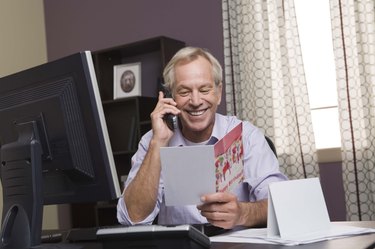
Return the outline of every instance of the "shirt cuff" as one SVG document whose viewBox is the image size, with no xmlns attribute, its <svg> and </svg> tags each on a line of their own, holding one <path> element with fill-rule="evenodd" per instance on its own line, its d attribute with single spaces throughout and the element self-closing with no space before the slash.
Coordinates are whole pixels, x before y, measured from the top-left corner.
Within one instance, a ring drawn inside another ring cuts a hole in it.
<svg viewBox="0 0 375 249">
<path fill-rule="evenodd" d="M 154 211 L 147 217 L 143 220 L 139 222 L 132 222 L 129 216 L 123 197 L 120 197 L 117 204 L 117 219 L 120 224 L 127 225 L 151 225 L 153 222 L 156 216 L 156 214 L 155 216 L 156 210 L 152 210 Z"/>
</svg>

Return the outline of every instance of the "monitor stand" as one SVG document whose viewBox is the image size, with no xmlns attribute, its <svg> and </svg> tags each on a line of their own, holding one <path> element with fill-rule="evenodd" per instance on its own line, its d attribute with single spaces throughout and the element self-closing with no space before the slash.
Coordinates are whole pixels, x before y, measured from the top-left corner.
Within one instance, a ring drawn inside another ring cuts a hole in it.
<svg viewBox="0 0 375 249">
<path fill-rule="evenodd" d="M 38 136 L 37 121 L 32 121 L 23 123 L 14 123 L 18 133 L 18 140 L 1 146 L 1 181 L 3 188 L 3 219 L 0 236 L 0 249 L 28 249 L 32 246 L 40 244 L 43 214 L 42 169 L 41 171 L 42 151 Z"/>
</svg>

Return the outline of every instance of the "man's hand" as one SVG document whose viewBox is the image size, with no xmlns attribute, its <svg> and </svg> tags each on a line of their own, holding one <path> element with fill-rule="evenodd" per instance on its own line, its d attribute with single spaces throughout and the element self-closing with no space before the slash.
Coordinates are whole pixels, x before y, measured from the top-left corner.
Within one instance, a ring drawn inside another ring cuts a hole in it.
<svg viewBox="0 0 375 249">
<path fill-rule="evenodd" d="M 203 204 L 196 207 L 201 211 L 201 215 L 207 218 L 208 222 L 215 226 L 221 227 L 225 229 L 230 229 L 236 226 L 257 226 L 266 224 L 267 216 L 267 200 L 262 200 L 258 202 L 239 202 L 236 196 L 230 193 L 224 192 L 216 193 L 202 196 L 201 201 L 202 199 Z"/>
<path fill-rule="evenodd" d="M 201 212 L 202 216 L 206 217 L 209 223 L 213 224 L 212 225 L 228 229 L 240 224 L 240 221 L 242 212 L 240 204 L 237 199 L 235 195 L 228 193 L 221 192 L 203 196 L 201 197 L 203 204 L 198 206 L 198 208 Z"/>
<path fill-rule="evenodd" d="M 174 115 L 178 115 L 180 112 L 180 110 L 176 108 L 177 104 L 172 98 L 165 98 L 163 93 L 159 91 L 158 101 L 156 106 L 150 116 L 151 117 L 153 134 L 153 140 L 155 140 L 162 143 L 163 146 L 165 146 L 171 137 L 172 137 L 173 133 L 167 126 L 163 118 L 166 114 L 170 113 Z"/>
</svg>

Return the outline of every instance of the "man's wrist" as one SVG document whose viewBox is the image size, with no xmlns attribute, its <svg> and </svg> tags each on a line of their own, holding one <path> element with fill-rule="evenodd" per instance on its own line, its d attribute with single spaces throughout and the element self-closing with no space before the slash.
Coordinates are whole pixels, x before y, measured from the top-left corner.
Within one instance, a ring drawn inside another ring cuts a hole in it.
<svg viewBox="0 0 375 249">
<path fill-rule="evenodd" d="M 242 226 L 248 226 L 249 214 L 249 210 L 251 203 L 249 202 L 239 202 L 240 211 L 240 215 L 239 220 L 237 225 Z"/>
<path fill-rule="evenodd" d="M 240 207 L 240 216 L 239 220 L 238 225 L 249 227 L 261 226 L 265 226 L 267 223 L 267 200 L 260 200 L 262 201 L 252 202 L 241 202 L 239 203 Z"/>
<path fill-rule="evenodd" d="M 166 142 L 168 141 L 164 142 L 161 140 L 153 137 L 150 141 L 150 145 L 149 143 L 150 148 L 158 148 L 162 147 L 167 146 L 168 142 Z"/>
</svg>

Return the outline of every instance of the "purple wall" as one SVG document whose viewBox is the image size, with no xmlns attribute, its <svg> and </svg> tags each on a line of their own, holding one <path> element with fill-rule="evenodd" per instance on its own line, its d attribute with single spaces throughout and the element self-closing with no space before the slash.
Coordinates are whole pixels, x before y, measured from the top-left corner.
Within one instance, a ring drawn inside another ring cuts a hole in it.
<svg viewBox="0 0 375 249">
<path fill-rule="evenodd" d="M 192 0 L 188 1 L 160 0 L 155 1 L 145 0 L 70 0 L 58 1 L 44 0 L 47 46 L 48 60 L 53 60 L 83 50 L 89 50 L 93 51 L 112 47 L 158 36 L 166 36 L 183 41 L 188 45 L 204 47 L 210 50 L 223 65 L 224 58 L 223 51 L 222 1 L 210 1 Z M 225 113 L 225 99 L 224 97 L 218 112 Z"/>
<path fill-rule="evenodd" d="M 331 221 L 346 221 L 346 204 L 344 187 L 342 169 L 342 162 L 332 162 L 328 163 L 319 163 L 320 178 L 322 189 Z"/>
</svg>

